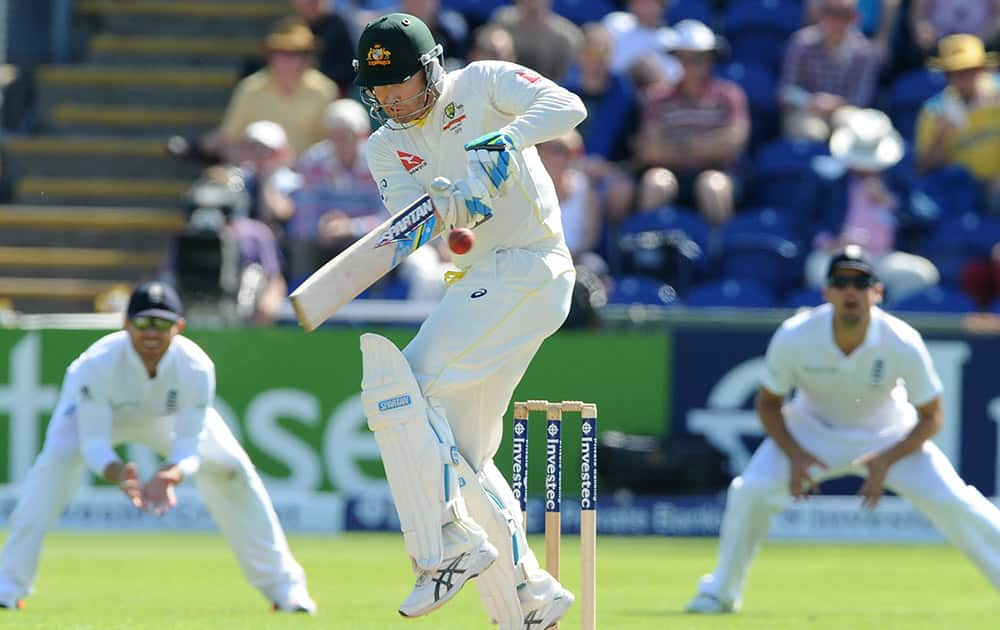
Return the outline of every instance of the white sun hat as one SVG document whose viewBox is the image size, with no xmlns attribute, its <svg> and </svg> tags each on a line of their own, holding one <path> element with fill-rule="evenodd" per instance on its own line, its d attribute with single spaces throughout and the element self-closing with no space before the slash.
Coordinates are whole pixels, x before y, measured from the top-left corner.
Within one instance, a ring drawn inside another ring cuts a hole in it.
<svg viewBox="0 0 1000 630">
<path fill-rule="evenodd" d="M 872 172 L 880 172 L 895 165 L 902 159 L 904 152 L 904 145 L 902 137 L 893 127 L 890 119 L 884 112 L 874 109 L 845 108 L 835 116 L 835 129 L 829 141 L 831 155 L 849 168 Z"/>
</svg>

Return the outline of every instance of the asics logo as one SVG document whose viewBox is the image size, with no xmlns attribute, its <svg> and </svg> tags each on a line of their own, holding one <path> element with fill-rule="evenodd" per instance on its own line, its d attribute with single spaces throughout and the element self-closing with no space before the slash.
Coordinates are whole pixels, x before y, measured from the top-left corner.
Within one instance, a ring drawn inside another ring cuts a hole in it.
<svg viewBox="0 0 1000 630">
<path fill-rule="evenodd" d="M 439 601 L 443 597 L 452 589 L 454 585 L 453 581 L 457 575 L 465 574 L 466 570 L 460 568 L 462 560 L 469 554 L 461 554 L 445 567 L 438 570 L 437 575 L 433 580 L 435 584 L 435 601 Z"/>
</svg>

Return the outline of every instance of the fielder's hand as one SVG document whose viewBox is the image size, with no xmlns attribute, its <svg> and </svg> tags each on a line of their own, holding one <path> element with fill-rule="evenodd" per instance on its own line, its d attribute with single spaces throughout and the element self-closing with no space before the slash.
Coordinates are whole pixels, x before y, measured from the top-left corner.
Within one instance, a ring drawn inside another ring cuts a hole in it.
<svg viewBox="0 0 1000 630">
<path fill-rule="evenodd" d="M 809 495 L 818 491 L 818 485 L 809 470 L 813 468 L 824 469 L 828 467 L 809 451 L 801 450 L 801 452 L 789 458 L 790 471 L 789 478 L 789 492 L 796 501 L 808 499 Z"/>
<path fill-rule="evenodd" d="M 143 505 L 142 490 L 138 475 L 137 465 L 133 462 L 130 462 L 121 467 L 119 474 L 118 486 L 128 498 L 134 507 L 142 509 Z"/>
<path fill-rule="evenodd" d="M 862 497 L 862 507 L 871 510 L 876 508 L 884 492 L 884 483 L 890 464 L 886 458 L 878 454 L 871 453 L 863 456 L 854 461 L 852 465 L 865 467 L 868 471 L 865 479 L 857 494 Z"/>
<path fill-rule="evenodd" d="M 142 497 L 147 510 L 157 515 L 163 515 L 177 504 L 174 487 L 180 480 L 168 470 L 161 470 L 154 475 L 142 490 Z"/>
<path fill-rule="evenodd" d="M 490 132 L 464 145 L 467 157 L 469 179 L 475 179 L 482 182 L 491 197 L 496 198 L 503 194 L 504 184 L 517 174 L 517 163 L 514 157 L 514 150 L 513 141 L 509 135 L 498 132 Z"/>
</svg>

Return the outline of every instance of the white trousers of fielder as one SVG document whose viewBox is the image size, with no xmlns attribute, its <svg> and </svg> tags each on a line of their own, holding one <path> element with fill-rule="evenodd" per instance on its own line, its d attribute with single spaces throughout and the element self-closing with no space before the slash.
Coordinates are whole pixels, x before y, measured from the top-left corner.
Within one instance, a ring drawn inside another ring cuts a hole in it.
<svg viewBox="0 0 1000 630">
<path fill-rule="evenodd" d="M 503 435 L 504 416 L 515 389 L 543 341 L 560 327 L 567 316 L 575 277 L 571 257 L 564 245 L 554 240 L 535 249 L 500 250 L 478 262 L 448 289 L 440 305 L 425 321 L 404 352 L 425 397 L 445 411 L 458 449 L 473 470 L 465 473 L 467 484 L 462 490 L 470 515 L 486 531 L 489 540 L 499 551 L 499 559 L 475 581 L 485 609 L 502 630 L 523 627 L 524 614 L 539 607 L 561 589 L 558 584 L 540 565 L 526 542 L 519 507 L 506 480 L 493 463 Z"/>
<path fill-rule="evenodd" d="M 271 601 L 280 602 L 297 593 L 305 593 L 305 573 L 291 554 L 283 531 L 263 483 L 247 455 L 217 412 L 210 408 L 199 444 L 201 467 L 193 477 L 203 501 L 231 547 L 247 580 Z M 31 594 L 36 577 L 44 536 L 77 490 L 84 468 L 74 416 L 61 414 L 54 417 L 48 428 L 43 448 L 24 479 L 18 503 L 10 519 L 7 539 L 0 556 L 0 601 L 11 601 Z M 146 421 L 115 424 L 113 438 L 114 443 L 141 443 L 164 457 L 170 450 L 173 416 Z"/>
<path fill-rule="evenodd" d="M 888 471 L 885 486 L 914 505 L 944 536 L 970 559 L 996 588 L 1000 590 L 1000 511 L 977 490 L 963 481 L 940 449 L 933 442 L 926 442 L 921 449 L 896 462 Z M 742 475 L 733 480 L 728 491 L 727 505 L 721 526 L 719 561 L 713 573 L 702 578 L 698 591 L 728 602 L 738 602 L 742 595 L 750 565 L 771 524 L 772 516 L 786 507 L 790 498 L 787 488 L 789 477 L 789 460 L 773 440 L 767 438 L 755 452 Z M 785 405 L 785 416 L 790 433 L 802 447 L 815 455 L 829 467 L 817 480 L 833 478 L 850 474 L 864 476 L 865 470 L 850 466 L 853 460 L 866 453 L 884 450 L 900 440 L 908 430 L 903 429 L 878 435 L 872 433 L 841 431 L 830 428 L 803 413 L 792 405 Z"/>
</svg>

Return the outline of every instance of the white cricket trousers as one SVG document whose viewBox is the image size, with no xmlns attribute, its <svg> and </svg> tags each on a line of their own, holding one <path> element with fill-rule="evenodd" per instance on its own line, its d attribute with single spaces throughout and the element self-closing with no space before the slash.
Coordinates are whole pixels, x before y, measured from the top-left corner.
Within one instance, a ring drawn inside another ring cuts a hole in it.
<svg viewBox="0 0 1000 630">
<path fill-rule="evenodd" d="M 996 588 L 1000 590 L 1000 511 L 975 488 L 966 484 L 959 476 L 947 458 L 933 442 L 926 442 L 921 449 L 896 462 L 888 471 L 885 486 L 911 503 L 933 523 L 938 530 L 979 568 Z M 788 491 L 789 460 L 772 439 L 766 439 L 755 452 L 742 475 L 733 480 L 728 490 L 727 505 L 720 531 L 720 548 L 718 564 L 713 573 L 702 578 L 698 592 L 711 594 L 723 601 L 740 601 L 750 565 L 771 524 L 772 516 L 786 507 L 790 498 Z M 850 474 L 864 476 L 864 470 L 851 466 L 851 462 L 865 453 L 881 451 L 899 441 L 907 431 L 898 431 L 881 435 L 832 429 L 786 404 L 785 417 L 791 434 L 801 446 L 816 456 L 829 467 L 818 479 L 828 479 Z"/>
<path fill-rule="evenodd" d="M 425 397 L 443 408 L 460 452 L 475 472 L 477 480 L 461 489 L 470 513 L 500 552 L 500 558 L 475 581 L 485 609 L 501 630 L 520 629 L 524 624 L 524 612 L 535 608 L 558 588 L 558 583 L 539 567 L 536 557 L 527 545 L 520 510 L 508 482 L 492 462 L 503 436 L 503 420 L 514 391 L 543 340 L 559 329 L 568 314 L 575 277 L 572 259 L 563 242 L 554 239 L 535 249 L 504 249 L 482 258 L 448 289 L 438 308 L 429 316 L 404 352 Z M 549 397 L 570 396 L 555 391 Z"/>
<path fill-rule="evenodd" d="M 304 571 L 293 557 L 264 485 L 247 455 L 217 412 L 210 408 L 199 446 L 201 465 L 194 478 L 203 501 L 235 554 L 247 580 L 272 601 L 284 601 L 293 589 L 305 588 Z M 42 450 L 28 472 L 21 487 L 21 496 L 10 519 L 7 539 L 0 555 L 0 601 L 10 601 L 32 593 L 44 536 L 77 490 L 84 467 L 75 418 L 64 414 L 57 414 L 49 425 Z M 173 416 L 145 421 L 116 423 L 112 431 L 115 444 L 138 442 L 165 457 L 170 451 Z"/>
</svg>

